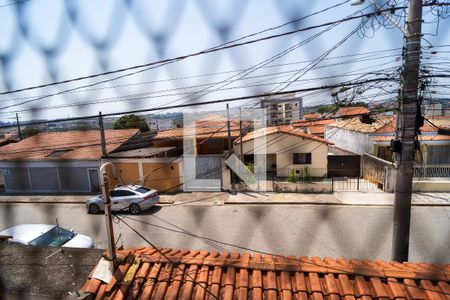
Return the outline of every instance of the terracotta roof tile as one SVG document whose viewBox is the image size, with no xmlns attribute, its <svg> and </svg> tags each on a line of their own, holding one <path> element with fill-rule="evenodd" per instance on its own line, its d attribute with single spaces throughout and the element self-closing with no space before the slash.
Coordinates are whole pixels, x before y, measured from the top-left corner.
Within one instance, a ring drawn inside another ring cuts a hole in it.
<svg viewBox="0 0 450 300">
<path fill-rule="evenodd" d="M 318 114 L 304 114 L 304 116 L 303 116 L 305 120 L 310 120 L 319 119 L 321 116 Z"/>
<path fill-rule="evenodd" d="M 263 128 L 247 133 L 242 139 L 243 142 L 251 140 L 261 136 L 274 134 L 277 133 L 281 133 L 288 134 L 300 137 L 306 139 L 312 140 L 330 145 L 330 144 L 334 144 L 320 137 L 307 133 L 300 129 L 293 127 L 290 125 L 282 125 L 278 126 L 274 126 Z M 239 143 L 240 141 L 238 140 L 235 142 Z"/>
<path fill-rule="evenodd" d="M 195 127 L 195 135 L 197 139 L 213 138 L 216 139 L 224 139 L 228 138 L 227 119 L 221 116 L 212 115 L 195 121 L 195 126 L 192 124 L 183 128 L 179 128 L 171 129 L 160 132 L 153 138 L 157 140 L 166 139 L 183 139 L 184 135 L 194 134 L 193 130 Z M 231 137 L 234 139 L 238 137 L 240 132 L 239 124 L 239 120 L 233 119 L 230 122 L 230 129 Z M 242 127 L 243 129 L 247 128 L 250 124 L 246 121 L 242 121 Z M 192 132 L 188 129 L 192 129 Z"/>
<path fill-rule="evenodd" d="M 337 122 L 336 121 L 332 119 L 325 119 L 323 120 L 305 120 L 299 121 L 292 123 L 292 127 L 305 128 L 307 129 L 309 133 L 313 135 L 321 136 L 323 137 L 325 130 L 325 125 L 333 124 Z"/>
<path fill-rule="evenodd" d="M 450 292 L 449 282 L 445 275 L 450 265 L 420 264 L 362 260 L 352 260 L 325 258 L 287 257 L 256 254 L 181 250 L 166 248 L 158 249 L 145 248 L 128 251 L 117 251 L 122 260 L 116 270 L 112 281 L 108 284 L 89 277 L 81 289 L 100 299 L 226 299 L 325 299 L 330 300 L 399 299 L 447 300 Z M 390 269 L 400 271 L 388 275 Z"/>
<path fill-rule="evenodd" d="M 437 135 L 419 135 L 418 137 L 420 141 L 450 141 L 450 135 L 441 135 L 435 134 Z M 370 139 L 377 142 L 387 142 L 395 138 L 391 135 L 388 136 L 372 136 Z"/>
<path fill-rule="evenodd" d="M 367 108 L 362 106 L 357 106 L 359 107 L 347 107 L 339 108 L 337 115 L 343 117 L 349 117 L 357 115 L 366 114 L 370 113 L 370 112 Z"/>
<path fill-rule="evenodd" d="M 360 132 L 365 133 L 374 133 L 383 128 L 389 128 L 393 118 L 393 116 L 386 116 L 382 115 L 380 116 L 376 116 L 374 121 L 370 124 L 365 123 L 361 122 L 360 117 L 355 117 L 348 119 L 336 122 L 335 124 L 329 124 L 328 126 L 341 128 L 343 129 Z M 395 131 L 395 126 L 391 129 Z M 391 132 L 390 129 L 389 129 L 388 133 Z"/>
<path fill-rule="evenodd" d="M 356 117 L 336 122 L 336 124 L 326 124 L 331 126 L 349 130 L 356 131 L 364 133 L 383 134 L 394 134 L 396 129 L 396 116 L 384 115 L 371 115 L 374 120 L 371 124 L 361 122 L 360 117 Z M 433 132 L 437 132 L 437 128 L 429 124 L 426 124 L 420 128 L 421 132 L 426 132 L 428 133 Z"/>
<path fill-rule="evenodd" d="M 100 131 L 96 130 L 90 130 L 86 131 L 47 132 L 32 136 L 17 143 L 9 144 L 0 148 L 0 160 L 93 160 L 101 159 L 102 153 L 100 143 Z M 125 130 L 105 130 L 105 136 L 107 152 L 111 152 L 139 132 L 138 129 L 127 129 Z M 61 151 L 61 154 L 57 156 L 50 156 L 56 151 Z"/>
</svg>

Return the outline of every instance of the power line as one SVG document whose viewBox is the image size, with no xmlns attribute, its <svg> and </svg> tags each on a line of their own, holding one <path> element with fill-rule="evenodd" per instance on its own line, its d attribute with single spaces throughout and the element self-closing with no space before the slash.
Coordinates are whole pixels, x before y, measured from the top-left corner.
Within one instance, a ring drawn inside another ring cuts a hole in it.
<svg viewBox="0 0 450 300">
<path fill-rule="evenodd" d="M 185 235 L 196 238 L 201 240 L 205 240 L 216 243 L 236 248 L 243 250 L 270 256 L 277 257 L 286 258 L 282 255 L 256 249 L 242 246 L 231 243 L 221 241 L 216 239 L 205 237 L 198 235 L 185 231 L 169 228 L 165 226 L 159 225 L 145 221 L 136 219 L 128 216 L 120 217 L 116 215 L 115 217 L 128 226 L 131 230 L 137 234 L 146 241 L 148 240 L 135 229 L 130 225 L 124 221 L 125 218 L 130 220 L 154 227 L 159 228 L 171 232 Z M 415 285 L 408 284 L 403 282 L 399 282 L 390 278 L 386 276 L 378 276 L 374 276 L 387 283 L 392 282 L 407 287 L 412 287 L 426 291 L 435 292 L 444 295 L 450 295 L 450 293 L 439 291 L 432 289 Z M 348 269 L 344 269 L 327 265 L 328 269 L 336 271 L 341 272 L 348 275 L 355 276 L 362 276 L 367 277 L 367 274 L 360 273 L 352 271 L 348 271 Z M 302 260 L 301 262 L 304 263 L 309 264 L 320 267 L 324 266 L 312 261 L 306 261 Z M 291 256 L 289 259 L 295 261 L 300 261 L 300 259 Z M 154 246 L 150 242 L 149 243 L 153 248 Z M 166 258 L 171 262 L 171 261 L 167 256 Z"/>
<path fill-rule="evenodd" d="M 164 94 L 166 92 L 183 90 L 212 85 L 209 83 L 207 84 L 202 84 L 182 87 L 180 88 L 168 89 L 144 93 L 134 94 L 116 97 L 111 97 L 73 103 L 47 106 L 35 108 L 17 110 L 15 111 L 0 112 L 0 115 L 4 115 L 27 112 L 33 112 L 41 110 L 60 109 L 70 107 L 77 107 L 89 105 L 94 105 L 102 103 L 106 103 L 144 100 L 182 95 L 192 95 L 192 92 L 183 92 Z M 375 71 L 363 72 L 355 72 L 361 70 L 366 70 L 375 67 L 375 65 L 373 66 L 367 67 L 355 70 L 351 72 L 329 76 L 304 79 L 305 80 L 289 80 L 281 82 L 277 82 L 257 83 L 270 80 L 270 78 L 245 85 L 237 86 L 226 88 L 219 88 L 210 92 L 218 92 L 228 90 L 246 89 L 246 88 L 266 86 L 289 83 L 295 84 L 295 86 L 304 84 L 312 81 L 319 80 L 342 77 L 346 77 L 358 75 L 371 75 L 375 74 Z M 246 80 L 259 78 L 263 77 L 282 78 L 289 75 L 291 73 L 297 73 L 299 70 L 289 70 L 280 72 L 243 78 L 240 80 Z M 385 74 L 389 71 L 398 68 L 394 67 L 387 68 L 385 64 L 382 69 L 377 69 L 376 73 L 381 73 Z M 220 81 L 213 84 L 221 83 Z M 191 99 L 192 101 L 196 99 Z"/>
<path fill-rule="evenodd" d="M 247 73 L 240 77 L 242 78 L 258 69 L 260 66 L 264 66 L 276 60 L 294 50 L 304 44 L 309 42 L 323 33 L 329 30 L 340 23 L 336 23 L 331 25 L 319 33 L 303 41 L 272 57 L 240 73 Z M 149 68 L 124 75 L 122 75 L 112 79 L 103 80 L 103 81 L 88 85 L 82 86 L 52 94 L 52 96 L 62 94 L 68 91 L 75 91 L 81 88 L 90 87 L 98 84 L 103 83 L 133 75 L 153 68 L 155 67 L 149 67 Z M 0 108 L 1 109 L 13 107 L 32 102 L 44 99 L 47 96 L 42 96 L 30 100 L 24 101 L 20 103 L 10 105 Z M 230 77 L 223 81 L 230 80 L 240 74 L 238 74 Z M 167 62 L 159 65 L 158 67 L 171 63 L 172 62 Z M 238 80 L 234 78 L 234 80 L 223 85 L 227 85 L 234 81 Z M 202 96 L 199 96 L 189 101 L 196 100 Z M 200 91 L 193 93 L 196 94 L 202 92 Z M 178 102 L 176 101 L 172 101 L 171 103 Z"/>
<path fill-rule="evenodd" d="M 248 69 L 236 69 L 238 70 L 233 70 L 195 75 L 164 79 L 131 83 L 127 84 L 117 85 L 87 89 L 80 90 L 69 92 L 67 93 L 79 93 L 91 91 L 101 90 L 133 86 L 165 82 L 178 81 L 188 79 L 205 77 L 240 72 L 247 70 Z M 376 60 L 385 58 L 396 57 L 402 53 L 393 54 L 377 57 L 374 55 L 401 50 L 403 48 L 393 48 L 391 49 L 381 50 L 357 53 L 324 58 L 324 60 L 335 60 L 335 59 L 351 57 L 356 59 L 354 59 L 327 65 L 330 66 L 334 66 L 345 63 L 354 63 L 362 61 L 365 61 L 370 58 L 370 60 Z M 302 61 L 297 61 L 286 63 L 276 64 L 272 64 L 260 67 L 260 69 L 268 69 L 278 67 L 308 63 L 315 60 L 304 60 Z M 0 102 L 6 102 L 36 98 L 38 96 L 30 96 L 28 97 L 20 97 L 0 100 Z M 47 94 L 45 95 L 38 95 L 41 96 L 52 96 L 52 94 Z M 253 78 L 257 76 L 246 77 L 242 79 Z M 278 73 L 269 73 L 273 75 Z M 263 77 L 267 75 L 259 75 Z M 320 66 L 321 69 L 324 66 Z M 363 57 L 358 57 L 359 56 L 365 56 Z"/>
<path fill-rule="evenodd" d="M 2 5 L 1 4 L 0 8 L 7 7 L 15 5 L 26 2 L 30 1 L 32 0 L 21 0 L 19 1 L 13 2 L 8 4 Z"/>
<path fill-rule="evenodd" d="M 182 104 L 152 108 L 135 110 L 131 110 L 127 111 L 103 114 L 104 117 L 107 117 L 120 115 L 134 113 L 132 114 L 154 111 L 166 110 L 180 108 L 213 104 L 238 101 L 255 98 L 267 97 L 268 96 L 284 95 L 294 93 L 312 91 L 335 88 L 345 86 L 341 83 L 330 85 L 323 85 L 323 86 L 298 89 L 273 93 L 265 93 L 248 96 L 235 97 L 216 100 L 193 103 Z M 67 121 L 74 121 L 78 120 L 98 118 L 98 115 L 87 115 L 89 116 L 75 117 L 42 121 L 28 122 L 20 125 L 34 125 L 52 123 L 62 122 Z M 345 84 L 346 87 L 350 86 L 359 85 L 371 82 L 390 80 L 389 77 L 381 77 L 377 78 L 369 79 L 366 80 L 354 82 L 350 84 Z M 17 127 L 15 125 L 5 125 L 0 127 L 0 129 L 5 128 Z"/>
<path fill-rule="evenodd" d="M 95 74 L 88 75 L 61 81 L 19 89 L 0 93 L 2 95 L 14 93 L 36 89 L 56 85 L 62 84 L 103 76 L 146 67 L 154 66 L 160 64 L 182 60 L 204 54 L 210 53 L 254 43 L 299 32 L 310 30 L 333 24 L 333 22 L 328 22 L 330 23 L 317 26 L 312 26 L 287 32 L 280 34 L 274 35 L 239 43 L 231 44 L 250 37 L 276 29 L 278 29 L 289 24 L 300 21 L 309 17 L 346 3 L 349 0 L 347 0 L 338 4 L 320 11 L 311 14 L 293 21 L 274 27 L 233 40 L 214 47 L 209 48 L 201 51 L 176 57 L 133 66 Z"/>
</svg>

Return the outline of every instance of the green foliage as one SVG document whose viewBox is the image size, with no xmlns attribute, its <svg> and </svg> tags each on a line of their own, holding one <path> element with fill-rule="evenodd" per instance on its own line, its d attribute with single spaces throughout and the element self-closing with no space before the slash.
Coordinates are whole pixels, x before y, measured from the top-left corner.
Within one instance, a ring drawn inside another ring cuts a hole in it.
<svg viewBox="0 0 450 300">
<path fill-rule="evenodd" d="M 387 111 L 387 108 L 384 106 L 380 104 L 377 105 L 372 108 L 372 112 L 377 112 L 382 113 Z"/>
<path fill-rule="evenodd" d="M 322 114 L 326 113 L 330 113 L 335 111 L 337 110 L 337 106 L 333 104 L 331 105 L 326 105 L 322 106 L 318 109 L 318 113 Z"/>
<path fill-rule="evenodd" d="M 360 101 L 353 101 L 351 102 L 342 104 L 342 105 L 339 106 L 342 107 L 357 107 L 361 106 L 362 107 L 366 107 L 367 109 L 368 105 L 366 102 Z"/>
<path fill-rule="evenodd" d="M 304 183 L 310 183 L 311 181 L 311 169 L 307 166 L 305 166 L 302 171 L 301 176 L 301 181 Z"/>
<path fill-rule="evenodd" d="M 131 115 L 125 115 L 116 120 L 113 124 L 113 129 L 129 129 L 136 128 L 141 130 L 141 132 L 147 132 L 149 131 L 149 127 L 145 120 L 140 117 L 133 114 L 129 114 Z"/>
<path fill-rule="evenodd" d="M 286 178 L 286 182 L 293 183 L 295 183 L 299 181 L 303 183 L 310 183 L 312 178 L 311 173 L 311 169 L 307 166 L 305 166 L 299 176 L 296 174 L 296 170 L 292 168 L 290 173 Z"/>
<path fill-rule="evenodd" d="M 254 163 L 247 163 L 246 165 L 249 170 L 253 173 L 254 171 Z"/>
<path fill-rule="evenodd" d="M 40 131 L 40 130 L 36 128 L 32 127 L 26 127 L 21 131 L 22 137 L 23 138 L 27 138 L 35 135 L 41 132 Z"/>
<path fill-rule="evenodd" d="M 356 102 L 341 103 L 338 105 L 334 104 L 326 105 L 320 107 L 317 112 L 321 114 L 328 113 L 332 113 L 336 112 L 339 108 L 344 107 L 359 107 L 359 106 L 368 108 L 368 104 L 364 102 L 360 101 L 354 101 Z"/>
<path fill-rule="evenodd" d="M 286 181 L 292 183 L 296 183 L 297 181 L 297 177 L 294 169 L 291 169 L 291 173 L 286 177 Z"/>
</svg>

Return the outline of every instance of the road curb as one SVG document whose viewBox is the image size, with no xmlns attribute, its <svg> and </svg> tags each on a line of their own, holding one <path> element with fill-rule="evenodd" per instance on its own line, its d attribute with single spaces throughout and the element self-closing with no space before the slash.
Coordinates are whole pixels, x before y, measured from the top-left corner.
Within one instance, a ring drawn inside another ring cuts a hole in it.
<svg viewBox="0 0 450 300">
<path fill-rule="evenodd" d="M 365 204 L 357 203 L 341 203 L 331 202 L 323 203 L 309 202 L 229 202 L 224 204 L 227 205 L 327 205 L 350 206 L 393 206 L 393 204 L 366 203 Z M 415 203 L 417 204 L 412 204 L 412 206 L 436 206 L 443 207 L 450 206 L 450 202 L 449 204 L 435 203 Z"/>
<path fill-rule="evenodd" d="M 221 205 L 219 206 L 228 205 L 319 205 L 317 206 L 326 205 L 351 206 L 393 206 L 393 204 L 366 203 L 365 204 L 359 203 L 354 203 L 320 202 L 288 202 L 290 201 L 282 202 L 254 202 L 236 201 L 231 202 L 227 202 L 218 204 L 216 203 L 210 203 L 213 205 Z M 77 201 L 63 201 L 65 202 L 57 201 L 0 201 L 0 204 L 84 204 L 87 202 Z M 413 203 L 412 206 L 430 206 L 443 207 L 450 206 L 450 203 Z M 175 203 L 174 201 L 165 201 L 157 203 L 163 205 L 171 205 Z M 176 204 L 185 205 L 196 205 L 194 204 L 178 202 Z"/>
<path fill-rule="evenodd" d="M 13 204 L 84 204 L 87 202 L 73 201 L 63 201 L 65 202 L 57 201 L 0 201 L 0 204 L 8 204 L 6 203 Z"/>
</svg>

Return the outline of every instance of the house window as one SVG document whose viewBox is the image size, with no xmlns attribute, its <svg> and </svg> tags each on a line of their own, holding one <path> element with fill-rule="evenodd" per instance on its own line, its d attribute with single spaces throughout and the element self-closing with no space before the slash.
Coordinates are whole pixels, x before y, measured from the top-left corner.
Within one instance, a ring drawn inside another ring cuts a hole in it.
<svg viewBox="0 0 450 300">
<path fill-rule="evenodd" d="M 428 146 L 427 153 L 427 163 L 430 164 L 450 164 L 450 154 L 449 156 L 450 150 L 450 145 L 438 145 L 434 146 Z"/>
<path fill-rule="evenodd" d="M 293 153 L 293 164 L 311 164 L 311 153 Z"/>
</svg>

